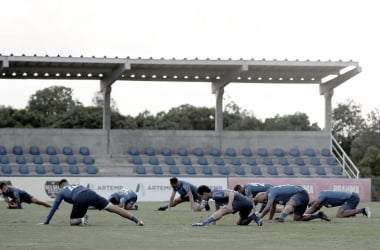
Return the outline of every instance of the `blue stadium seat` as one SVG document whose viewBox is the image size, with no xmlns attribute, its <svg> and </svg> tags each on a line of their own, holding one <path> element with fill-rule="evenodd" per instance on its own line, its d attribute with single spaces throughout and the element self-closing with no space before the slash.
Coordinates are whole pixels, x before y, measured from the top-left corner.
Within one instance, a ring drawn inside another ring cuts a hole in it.
<svg viewBox="0 0 380 250">
<path fill-rule="evenodd" d="M 61 166 L 59 165 L 53 165 L 52 167 L 52 171 L 54 174 L 58 174 L 59 175 L 63 174 L 63 170 Z"/>
<path fill-rule="evenodd" d="M 322 148 L 321 153 L 322 156 L 327 157 L 331 157 L 332 156 L 331 152 L 329 148 Z"/>
<path fill-rule="evenodd" d="M 217 148 L 211 148 L 209 151 L 209 155 L 216 157 L 220 157 L 221 155 L 221 153 L 219 149 Z"/>
<path fill-rule="evenodd" d="M 174 175 L 178 175 L 180 174 L 180 170 L 179 170 L 178 166 L 174 165 L 170 165 L 169 168 L 169 173 Z"/>
<path fill-rule="evenodd" d="M 77 164 L 77 160 L 76 160 L 75 156 L 71 155 L 67 155 L 66 159 L 66 163 L 70 165 L 75 165 Z"/>
<path fill-rule="evenodd" d="M 235 171 L 235 174 L 240 175 L 246 175 L 246 173 L 244 167 L 240 166 L 236 166 L 234 167 Z"/>
<path fill-rule="evenodd" d="M 161 148 L 161 154 L 164 156 L 171 156 L 172 154 L 172 150 L 168 147 L 165 147 Z"/>
<path fill-rule="evenodd" d="M 276 148 L 273 150 L 273 154 L 278 157 L 283 157 L 285 154 L 284 150 L 281 148 Z"/>
<path fill-rule="evenodd" d="M 213 175 L 213 172 L 211 167 L 207 165 L 204 165 L 202 168 L 202 173 L 205 175 Z"/>
<path fill-rule="evenodd" d="M 257 162 L 255 158 L 253 157 L 249 157 L 246 159 L 246 163 L 251 166 L 256 166 L 257 164 Z"/>
<path fill-rule="evenodd" d="M 89 156 L 90 154 L 90 152 L 89 147 L 85 146 L 81 146 L 79 149 L 79 154 L 83 156 Z"/>
<path fill-rule="evenodd" d="M 152 168 L 153 173 L 157 175 L 161 175 L 163 174 L 163 170 L 161 166 L 157 165 L 154 165 Z"/>
<path fill-rule="evenodd" d="M 177 155 L 182 156 L 188 156 L 188 153 L 186 148 L 182 147 L 181 147 L 177 149 Z"/>
<path fill-rule="evenodd" d="M 197 173 L 195 168 L 191 165 L 187 165 L 185 170 L 187 174 L 194 175 L 198 174 Z"/>
<path fill-rule="evenodd" d="M 326 176 L 327 174 L 325 168 L 321 166 L 317 166 L 316 169 L 316 174 L 322 176 Z"/>
<path fill-rule="evenodd" d="M 265 148 L 260 148 L 257 150 L 257 154 L 262 157 L 267 157 L 268 155 L 268 150 Z"/>
<path fill-rule="evenodd" d="M 38 174 L 42 175 L 46 174 L 46 169 L 44 165 L 36 165 L 35 168 L 35 172 Z"/>
<path fill-rule="evenodd" d="M 61 164 L 60 163 L 60 158 L 56 155 L 50 155 L 49 158 L 49 163 L 55 165 Z"/>
<path fill-rule="evenodd" d="M 7 155 L 0 155 L 0 163 L 3 164 L 9 164 L 10 163 L 9 159 Z"/>
<path fill-rule="evenodd" d="M 304 159 L 301 157 L 296 157 L 294 160 L 294 164 L 295 164 L 299 166 L 304 166 L 305 164 Z"/>
<path fill-rule="evenodd" d="M 291 148 L 289 152 L 290 155 L 294 157 L 299 157 L 300 156 L 300 152 L 298 148 Z"/>
<path fill-rule="evenodd" d="M 21 146 L 16 146 L 18 145 L 14 146 L 13 147 L 12 151 L 14 155 L 22 155 L 24 154 L 23 149 Z"/>
<path fill-rule="evenodd" d="M 73 151 L 73 149 L 69 146 L 64 146 L 62 150 L 62 154 L 67 155 L 65 156 L 70 156 L 74 154 Z"/>
<path fill-rule="evenodd" d="M 52 146 L 47 146 L 46 150 L 46 154 L 51 155 L 56 155 L 57 153 L 56 148 Z"/>
<path fill-rule="evenodd" d="M 221 157 L 215 157 L 214 160 L 214 164 L 218 166 L 224 166 L 225 164 L 224 159 Z"/>
<path fill-rule="evenodd" d="M 135 147 L 129 147 L 128 152 L 129 155 L 135 156 L 139 155 L 139 150 Z"/>
<path fill-rule="evenodd" d="M 80 174 L 80 170 L 78 166 L 76 165 L 71 165 L 70 164 L 69 169 L 70 174 L 72 174 L 76 175 Z"/>
<path fill-rule="evenodd" d="M 241 162 L 239 158 L 235 157 L 234 157 L 230 159 L 230 164 L 236 166 L 240 166 L 241 164 Z"/>
<path fill-rule="evenodd" d="M 307 148 L 306 150 L 305 148 L 304 155 L 311 157 L 317 156 L 316 155 L 316 153 L 314 149 L 312 148 Z"/>
<path fill-rule="evenodd" d="M 188 156 L 183 156 L 181 162 L 183 165 L 192 165 L 192 162 L 190 157 Z"/>
<path fill-rule="evenodd" d="M 336 158 L 334 157 L 328 157 L 326 160 L 326 164 L 331 166 L 335 166 L 338 165 L 337 162 Z"/>
<path fill-rule="evenodd" d="M 236 150 L 234 148 L 228 147 L 230 148 L 226 148 L 225 151 L 225 155 L 229 157 L 236 157 L 237 155 Z"/>
<path fill-rule="evenodd" d="M 144 154 L 148 156 L 154 156 L 156 153 L 154 148 L 150 146 L 146 147 L 144 149 Z"/>
<path fill-rule="evenodd" d="M 272 166 L 273 164 L 272 158 L 268 157 L 263 157 L 262 162 L 264 165 L 268 166 Z"/>
<path fill-rule="evenodd" d="M 244 157 L 249 157 L 253 156 L 252 150 L 249 148 L 246 147 L 241 150 L 241 155 L 246 156 Z"/>
<path fill-rule="evenodd" d="M 95 166 L 91 165 L 86 165 L 86 170 L 87 174 L 97 174 L 98 172 L 98 170 Z"/>
<path fill-rule="evenodd" d="M 208 165 L 208 161 L 206 157 L 198 157 L 197 162 L 199 165 L 204 165 L 202 166 Z"/>
<path fill-rule="evenodd" d="M 136 173 L 138 174 L 145 175 L 146 173 L 146 169 L 144 165 L 136 165 L 135 168 Z"/>
<path fill-rule="evenodd" d="M 31 155 L 40 155 L 40 150 L 38 146 L 33 146 L 35 145 L 31 146 L 30 145 L 29 152 Z"/>
<path fill-rule="evenodd" d="M 194 148 L 192 152 L 193 154 L 194 155 L 200 157 L 204 156 L 204 152 L 202 148 L 198 147 Z"/>
<path fill-rule="evenodd" d="M 343 170 L 341 166 L 333 166 L 332 169 L 332 174 L 335 175 L 342 176 L 343 174 Z"/>
<path fill-rule="evenodd" d="M 310 160 L 310 164 L 314 166 L 320 166 L 321 164 L 320 159 L 317 157 L 311 157 Z"/>
<path fill-rule="evenodd" d="M 5 146 L 1 145 L 0 146 L 0 155 L 7 155 L 7 151 Z"/>
<path fill-rule="evenodd" d="M 89 155 L 84 155 L 86 156 L 83 156 L 82 162 L 86 165 L 93 165 L 95 163 L 95 159 Z"/>
<path fill-rule="evenodd" d="M 26 162 L 26 159 L 24 155 L 16 155 L 16 163 L 19 164 L 26 164 L 27 160 Z"/>
<path fill-rule="evenodd" d="M 293 168 L 290 166 L 284 166 L 284 169 L 283 170 L 285 175 L 292 176 L 296 175 L 295 174 Z"/>
<path fill-rule="evenodd" d="M 10 165 L 6 164 L 4 165 L 2 165 L 1 168 L 1 172 L 6 175 L 11 175 L 12 173 L 12 167 Z"/>
<path fill-rule="evenodd" d="M 150 156 L 148 160 L 148 163 L 151 165 L 159 165 L 159 159 L 155 156 Z"/>
<path fill-rule="evenodd" d="M 165 164 L 170 165 L 176 165 L 175 159 L 171 156 L 165 156 Z"/>
<path fill-rule="evenodd" d="M 273 175 L 277 176 L 279 174 L 277 168 L 274 166 L 267 166 L 267 172 L 269 175 Z"/>
<path fill-rule="evenodd" d="M 136 165 L 142 165 L 143 163 L 142 158 L 138 155 L 133 155 L 132 158 L 132 163 Z"/>
<path fill-rule="evenodd" d="M 262 172 L 260 167 L 256 166 L 252 166 L 251 169 L 251 173 L 254 175 L 262 175 Z"/>
<path fill-rule="evenodd" d="M 301 166 L 300 167 L 300 174 L 304 176 L 309 176 L 311 175 L 310 171 L 308 167 L 304 165 L 303 165 Z"/>
<path fill-rule="evenodd" d="M 19 165 L 19 169 L 18 169 L 20 174 L 28 175 L 29 173 L 29 167 L 25 164 L 21 164 L 23 165 Z"/>
<path fill-rule="evenodd" d="M 219 166 L 218 167 L 218 173 L 222 175 L 229 175 L 229 171 L 228 167 L 224 166 L 225 165 L 221 165 Z"/>
<path fill-rule="evenodd" d="M 37 165 L 39 165 L 43 164 L 43 159 L 41 155 L 33 155 L 32 160 L 33 163 Z"/>
<path fill-rule="evenodd" d="M 279 157 L 278 160 L 279 164 L 283 166 L 288 166 L 289 164 L 289 162 L 287 158 L 285 157 Z"/>
</svg>

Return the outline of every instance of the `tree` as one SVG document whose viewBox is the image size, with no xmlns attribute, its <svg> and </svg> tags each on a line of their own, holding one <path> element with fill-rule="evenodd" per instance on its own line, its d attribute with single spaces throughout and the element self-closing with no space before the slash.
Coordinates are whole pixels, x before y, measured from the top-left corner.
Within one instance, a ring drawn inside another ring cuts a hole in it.
<svg viewBox="0 0 380 250">
<path fill-rule="evenodd" d="M 307 114 L 298 112 L 292 115 L 285 115 L 283 116 L 277 115 L 273 118 L 267 118 L 265 121 L 264 126 L 264 130 L 272 131 L 276 130 L 277 131 L 301 131 L 320 130 L 320 129 L 316 123 L 310 125 L 310 122 L 308 117 Z"/>
<path fill-rule="evenodd" d="M 347 104 L 338 104 L 337 108 L 333 110 L 332 124 L 332 128 L 333 134 L 336 139 L 340 145 L 347 154 L 347 155 L 351 155 L 351 147 L 353 142 L 361 133 L 363 128 L 365 128 L 365 121 L 361 115 L 361 109 L 360 105 L 355 104 L 353 100 L 348 100 Z"/>
<path fill-rule="evenodd" d="M 97 107 L 103 107 L 104 105 L 104 98 L 102 92 L 99 91 L 95 93 L 92 99 L 92 103 Z M 118 112 L 119 112 L 117 106 L 117 101 L 112 98 L 111 97 L 110 105 L 111 111 Z"/>
<path fill-rule="evenodd" d="M 39 113 L 49 118 L 48 124 L 52 124 L 55 122 L 55 118 L 71 110 L 77 106 L 82 106 L 82 104 L 78 101 L 73 100 L 72 95 L 73 89 L 61 86 L 52 86 L 38 91 L 31 96 L 28 102 L 27 111 L 32 112 Z"/>
</svg>

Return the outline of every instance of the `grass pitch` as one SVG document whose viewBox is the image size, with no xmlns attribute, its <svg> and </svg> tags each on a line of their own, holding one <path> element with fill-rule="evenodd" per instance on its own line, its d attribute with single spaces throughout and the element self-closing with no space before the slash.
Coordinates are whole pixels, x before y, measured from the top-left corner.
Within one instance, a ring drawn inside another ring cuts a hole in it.
<svg viewBox="0 0 380 250">
<path fill-rule="evenodd" d="M 50 249 L 93 249 L 169 249 L 183 250 L 193 249 L 273 249 L 277 250 L 286 249 L 298 250 L 329 249 L 380 249 L 380 203 L 361 203 L 359 207 L 369 206 L 373 216 L 368 219 L 360 215 L 350 218 L 339 219 L 335 218 L 336 208 L 322 209 L 333 218 L 331 222 L 317 220 L 306 222 L 294 222 L 289 215 L 284 223 L 268 223 L 266 216 L 264 220 L 264 225 L 258 228 L 254 222 L 248 226 L 236 226 L 237 215 L 227 215 L 215 225 L 204 228 L 192 227 L 191 224 L 208 217 L 212 212 L 189 212 L 189 204 L 182 204 L 166 212 L 157 211 L 158 207 L 164 203 L 148 202 L 140 202 L 138 211 L 131 212 L 144 221 L 145 226 L 139 227 L 130 221 L 105 211 L 89 210 L 90 226 L 69 226 L 70 205 L 63 203 L 53 218 L 50 225 L 36 225 L 44 221 L 49 209 L 36 205 L 25 204 L 23 210 L 10 210 L 5 208 L 5 202 L 0 202 L 1 221 L 0 226 L 0 249 Z M 213 212 L 213 204 L 210 204 Z"/>
</svg>

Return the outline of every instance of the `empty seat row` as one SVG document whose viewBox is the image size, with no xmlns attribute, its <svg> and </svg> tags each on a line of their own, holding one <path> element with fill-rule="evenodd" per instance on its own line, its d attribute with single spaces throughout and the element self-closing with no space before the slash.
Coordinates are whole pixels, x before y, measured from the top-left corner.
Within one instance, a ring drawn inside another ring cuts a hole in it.
<svg viewBox="0 0 380 250">
<path fill-rule="evenodd" d="M 80 162 L 87 165 L 91 165 L 95 163 L 95 159 L 92 156 L 86 155 L 80 159 Z M 70 165 L 73 165 L 78 163 L 77 157 L 73 155 L 67 155 L 65 158 L 65 162 Z M 44 159 L 45 158 L 40 155 L 33 155 L 31 161 L 32 163 L 37 164 L 43 164 L 45 163 Z M 28 163 L 27 157 L 24 155 L 16 155 L 15 159 L 15 163 L 20 164 L 24 164 Z M 60 164 L 61 160 L 59 156 L 55 155 L 49 155 L 48 162 L 51 164 Z M 12 163 L 7 155 L 0 155 L 0 163 L 3 164 L 7 164 Z"/>
<path fill-rule="evenodd" d="M 159 153 L 164 156 L 171 156 L 175 154 L 182 156 L 187 156 L 191 154 L 200 157 L 207 155 L 218 157 L 224 155 L 230 157 L 235 157 L 239 155 L 249 157 L 253 156 L 254 152 L 249 148 L 242 148 L 239 154 L 238 151 L 231 147 L 225 149 L 223 155 L 220 149 L 216 148 L 212 148 L 207 152 L 200 147 L 196 147 L 192 149 L 190 154 L 186 147 L 181 147 L 174 153 L 172 149 L 168 147 L 162 147 Z M 298 157 L 303 155 L 307 156 L 312 157 L 320 155 L 326 157 L 332 156 L 330 149 L 326 148 L 322 148 L 319 154 L 314 148 L 307 148 L 302 152 L 297 148 L 292 148 L 287 152 L 281 148 L 276 148 L 271 152 L 265 148 L 258 148 L 255 155 L 265 157 L 272 155 L 280 157 L 287 155 L 295 157 Z M 142 153 L 149 156 L 154 156 L 158 152 L 152 147 L 145 147 Z M 133 156 L 136 156 L 140 154 L 140 150 L 135 147 L 131 147 L 128 149 L 128 153 Z"/>
<path fill-rule="evenodd" d="M 34 168 L 35 173 L 39 175 L 44 175 L 49 173 L 60 175 L 60 174 L 64 174 L 65 172 L 62 166 L 58 165 L 53 165 L 48 167 L 43 165 L 35 165 Z M 17 166 L 17 170 L 18 174 L 27 175 L 31 174 L 31 167 L 25 164 L 22 164 Z M 10 175 L 14 174 L 14 172 L 11 165 L 7 164 L 1 166 L 1 173 L 4 175 Z M 91 165 L 86 165 L 84 169 L 84 172 L 88 174 L 97 174 L 98 170 L 95 166 Z M 80 174 L 81 172 L 80 167 L 77 165 L 70 165 L 68 169 L 68 173 L 71 174 Z"/>
<path fill-rule="evenodd" d="M 339 166 L 335 166 L 331 168 L 331 175 L 329 175 L 324 167 L 320 166 L 316 168 L 313 172 L 306 166 L 301 166 L 298 170 L 299 174 L 290 166 L 286 166 L 281 170 L 280 170 L 274 166 L 269 166 L 264 169 L 257 166 L 252 166 L 250 169 L 251 174 L 255 176 L 261 176 L 265 175 L 274 177 L 282 174 L 289 177 L 295 177 L 297 176 L 302 177 L 321 176 L 325 177 L 330 176 L 343 176 L 342 168 Z M 182 168 L 175 165 L 172 165 L 168 167 L 167 173 L 173 175 L 178 175 L 184 173 L 190 175 L 195 175 L 199 174 L 208 175 L 212 175 L 216 174 L 221 175 L 229 175 L 233 174 L 243 176 L 248 174 L 247 172 L 248 168 L 244 168 L 243 166 L 237 166 L 229 168 L 225 166 L 220 166 L 213 168 L 210 166 L 202 166 L 200 170 L 191 165 L 185 166 Z M 136 174 L 143 175 L 147 174 L 149 172 L 147 170 L 149 167 L 142 165 L 136 165 L 135 170 Z M 156 165 L 151 167 L 151 173 L 158 175 L 165 174 L 162 166 Z"/>
<path fill-rule="evenodd" d="M 24 148 L 21 146 L 17 146 L 17 145 L 12 147 L 12 153 L 15 155 L 24 155 Z M 71 146 L 64 146 L 62 149 L 61 153 L 65 155 L 74 155 L 76 154 Z M 40 155 L 41 153 L 42 152 L 38 146 L 30 146 L 28 152 L 29 154 L 34 155 Z M 85 156 L 86 156 L 90 155 L 90 151 L 89 147 L 85 146 L 81 146 L 78 151 L 78 154 Z M 56 147 L 51 146 L 47 146 L 44 152 L 49 155 L 57 155 L 58 153 Z M 8 155 L 7 150 L 5 146 L 1 145 L 0 146 L 0 155 Z"/>
<path fill-rule="evenodd" d="M 236 166 L 246 164 L 251 166 L 261 164 L 269 166 L 278 164 L 279 165 L 286 166 L 294 164 L 299 166 L 308 165 L 318 166 L 323 165 L 328 165 L 333 166 L 337 165 L 337 160 L 333 157 L 323 158 L 323 163 L 319 157 L 310 157 L 306 163 L 305 159 L 301 157 L 297 157 L 289 161 L 289 159 L 285 157 L 277 157 L 276 162 L 270 157 L 262 157 L 258 158 L 252 157 L 243 158 L 235 157 L 229 158 L 225 160 L 223 157 L 212 157 L 209 163 L 210 158 L 204 156 L 198 157 L 183 156 L 179 158 L 179 162 L 177 163 L 176 159 L 172 156 L 165 156 L 161 162 L 157 156 L 148 156 L 148 158 L 145 158 L 145 162 L 142 157 L 138 155 L 133 155 L 131 161 L 134 165 L 141 165 L 147 163 L 151 165 L 157 165 L 161 164 L 172 165 L 180 164 L 185 165 L 199 164 L 200 165 L 207 165 L 214 164 L 219 166 L 228 164 Z"/>
</svg>

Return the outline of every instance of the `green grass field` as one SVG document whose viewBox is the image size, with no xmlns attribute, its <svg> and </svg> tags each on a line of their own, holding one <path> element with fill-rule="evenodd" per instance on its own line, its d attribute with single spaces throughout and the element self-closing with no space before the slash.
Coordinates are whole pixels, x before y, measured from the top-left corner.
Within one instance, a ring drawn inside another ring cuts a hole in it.
<svg viewBox="0 0 380 250">
<path fill-rule="evenodd" d="M 170 211 L 161 212 L 155 210 L 163 203 L 139 202 L 139 211 L 131 211 L 145 222 L 145 227 L 139 227 L 130 221 L 105 211 L 89 210 L 90 226 L 68 226 L 68 220 L 71 208 L 67 203 L 63 203 L 55 215 L 50 225 L 38 225 L 39 222 L 43 222 L 49 210 L 41 206 L 25 204 L 23 210 L 10 210 L 5 208 L 5 202 L 0 202 L 1 221 L 0 226 L 0 249 L 61 249 L 182 249 L 261 249 L 291 249 L 295 250 L 306 249 L 310 250 L 315 249 L 380 249 L 380 203 L 361 203 L 360 207 L 367 206 L 371 207 L 372 217 L 368 219 L 360 215 L 352 218 L 339 219 L 335 218 L 330 222 L 317 220 L 306 222 L 293 222 L 289 215 L 284 223 L 268 223 L 265 217 L 263 227 L 257 227 L 255 223 L 248 226 L 236 226 L 237 215 L 227 215 L 215 225 L 204 228 L 193 228 L 191 224 L 197 222 L 211 214 L 210 212 L 201 212 L 197 213 L 189 212 L 189 204 L 182 204 Z M 331 216 L 335 216 L 336 208 L 326 209 L 324 211 Z"/>
</svg>

